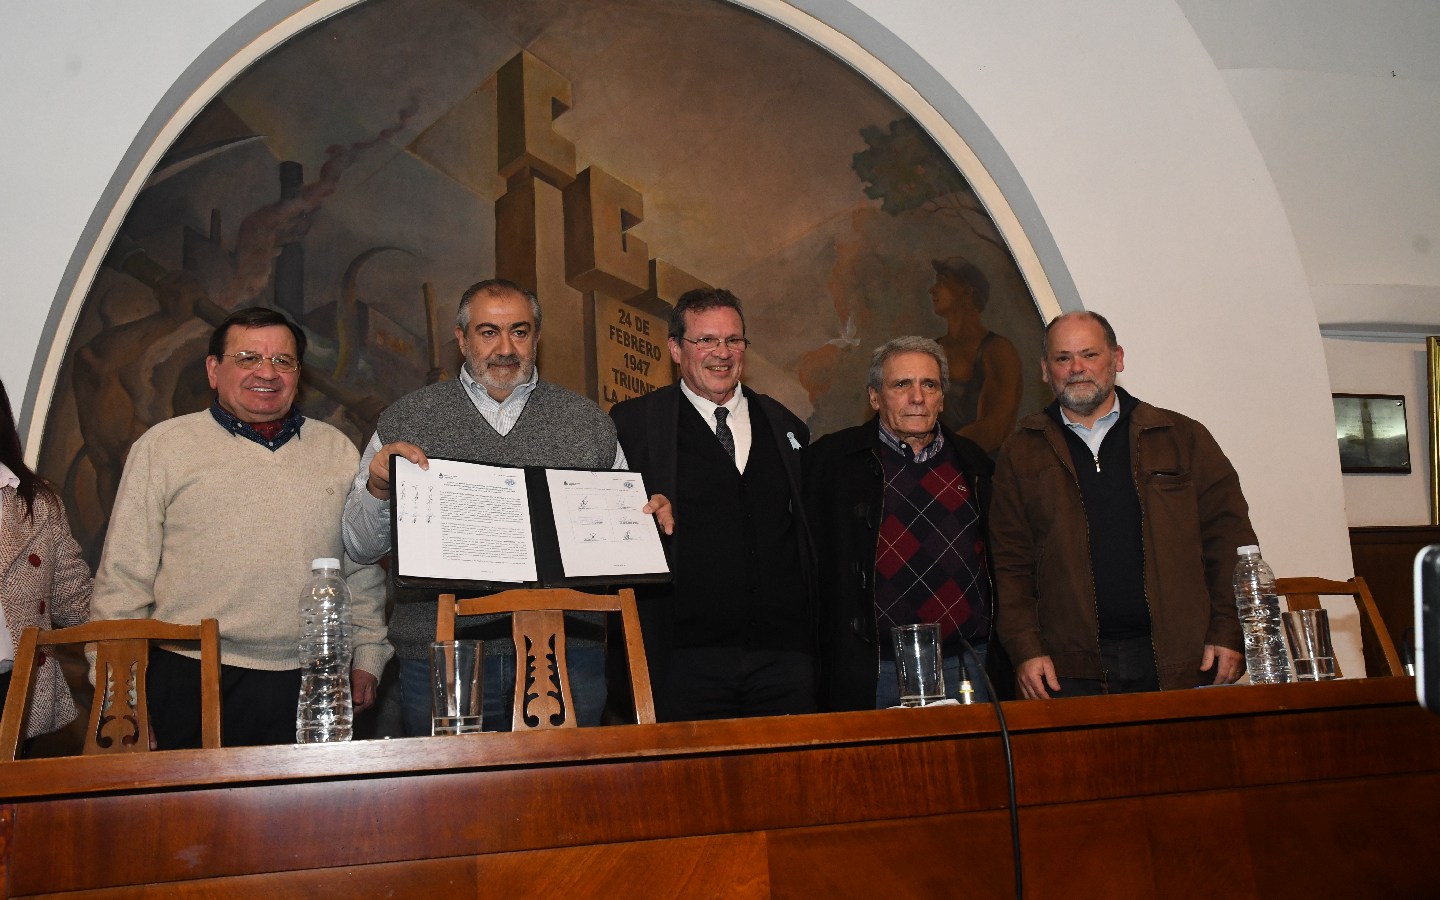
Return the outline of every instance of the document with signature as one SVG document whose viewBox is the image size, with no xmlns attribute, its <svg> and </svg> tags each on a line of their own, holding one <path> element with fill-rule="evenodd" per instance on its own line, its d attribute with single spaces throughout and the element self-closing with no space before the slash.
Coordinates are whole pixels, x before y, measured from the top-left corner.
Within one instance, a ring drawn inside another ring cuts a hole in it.
<svg viewBox="0 0 1440 900">
<path fill-rule="evenodd" d="M 444 459 L 430 459 L 428 471 L 396 455 L 392 483 L 393 538 L 397 577 L 513 583 L 536 582 L 537 568 L 532 531 L 528 489 L 523 469 L 484 466 Z"/>
<path fill-rule="evenodd" d="M 637 473 L 625 471 L 550 470 L 545 470 L 563 568 L 567 577 L 587 577 L 667 572 L 668 568 L 653 519 L 640 511 L 649 500 L 642 480 Z"/>
<path fill-rule="evenodd" d="M 538 587 L 590 584 L 621 584 L 668 580 L 669 575 L 655 520 L 640 511 L 649 500 L 641 476 L 635 472 L 501 467 L 431 457 L 426 471 L 397 455 L 391 459 L 393 563 L 397 583 L 408 586 Z"/>
</svg>

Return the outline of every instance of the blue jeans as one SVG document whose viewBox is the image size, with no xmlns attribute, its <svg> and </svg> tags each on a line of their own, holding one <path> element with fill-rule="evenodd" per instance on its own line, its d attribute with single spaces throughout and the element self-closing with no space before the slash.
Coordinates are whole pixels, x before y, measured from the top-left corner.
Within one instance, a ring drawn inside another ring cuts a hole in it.
<svg viewBox="0 0 1440 900">
<path fill-rule="evenodd" d="M 942 658 L 947 699 L 958 699 L 960 656 L 965 655 L 965 669 L 974 689 L 973 697 L 974 703 L 990 703 L 991 697 L 984 680 L 973 661 L 962 650 L 957 654 L 947 654 Z M 883 709 L 900 706 L 899 689 L 894 660 L 882 660 L 879 664 L 876 688 L 876 709 Z M 972 645 L 976 655 L 983 662 L 986 656 L 988 643 L 976 643 Z"/>
<path fill-rule="evenodd" d="M 566 660 L 577 724 L 582 727 L 599 725 L 606 698 L 605 669 L 605 648 L 597 645 L 566 644 Z M 427 736 L 431 734 L 432 703 L 429 660 L 401 658 L 398 662 L 400 697 L 404 730 L 407 736 Z M 483 726 L 485 731 L 510 731 L 511 727 L 516 667 L 515 656 L 486 655 L 483 659 Z"/>
</svg>

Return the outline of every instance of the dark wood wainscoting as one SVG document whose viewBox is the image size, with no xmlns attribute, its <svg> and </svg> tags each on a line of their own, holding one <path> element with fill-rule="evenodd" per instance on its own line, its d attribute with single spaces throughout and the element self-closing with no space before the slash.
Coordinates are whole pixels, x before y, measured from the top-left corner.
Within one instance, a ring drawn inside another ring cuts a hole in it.
<svg viewBox="0 0 1440 900">
<path fill-rule="evenodd" d="M 811 716 L 260 748 L 234 748 L 0 763 L 0 884 L 6 894 L 126 897 L 724 897 L 1013 897 L 1005 767 L 993 709 L 952 706 Z M 1440 803 L 1440 719 L 1417 707 L 1410 677 L 1319 683 L 1228 687 L 1168 693 L 1005 704 L 1013 740 L 1027 898 L 1420 897 L 1440 893 L 1434 822 Z"/>
<path fill-rule="evenodd" d="M 1355 573 L 1367 582 L 1383 619 L 1397 647 L 1406 641 L 1406 631 L 1413 627 L 1413 565 L 1416 554 L 1427 545 L 1440 544 L 1440 526 L 1383 526 L 1353 527 L 1349 529 Z"/>
</svg>

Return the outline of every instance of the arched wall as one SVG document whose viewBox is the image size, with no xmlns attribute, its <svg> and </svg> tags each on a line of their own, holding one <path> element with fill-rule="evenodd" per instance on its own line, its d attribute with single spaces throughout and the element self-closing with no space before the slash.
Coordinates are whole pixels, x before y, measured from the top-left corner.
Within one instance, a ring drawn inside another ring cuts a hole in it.
<svg viewBox="0 0 1440 900">
<path fill-rule="evenodd" d="M 1144 398 L 1188 412 L 1209 424 L 1240 470 L 1267 554 L 1282 572 L 1345 576 L 1351 571 L 1321 341 L 1292 236 L 1269 176 L 1228 90 L 1177 6 L 1148 0 L 1077 6 L 1063 2 L 950 4 L 939 0 L 798 0 L 788 3 L 758 1 L 747 4 L 824 44 L 824 33 L 844 47 L 825 44 L 906 104 L 907 91 L 960 131 L 996 183 L 990 204 L 1039 294 L 1063 309 L 1085 305 L 1111 316 L 1128 351 L 1125 384 Z M 8 121 L 27 123 L 21 138 L 0 150 L 0 270 L 8 274 L 0 371 L 31 422 L 45 388 L 53 338 L 66 332 L 70 291 L 97 260 L 73 249 L 98 237 L 104 220 L 132 179 L 148 172 L 136 135 L 157 134 L 184 100 L 234 73 L 216 67 L 259 39 L 292 33 L 300 22 L 344 6 L 277 0 L 222 0 L 197 6 L 172 0 L 148 0 L 143 9 L 86 3 L 82 23 L 73 7 L 10 3 L 0 14 L 0 108 Z"/>
</svg>

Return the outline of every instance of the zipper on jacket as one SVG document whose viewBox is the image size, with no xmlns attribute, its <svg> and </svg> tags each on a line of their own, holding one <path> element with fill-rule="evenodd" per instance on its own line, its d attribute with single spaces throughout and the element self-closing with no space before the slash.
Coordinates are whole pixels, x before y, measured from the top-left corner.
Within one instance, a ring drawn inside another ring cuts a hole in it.
<svg viewBox="0 0 1440 900">
<path fill-rule="evenodd" d="M 981 532 L 985 538 L 985 550 L 986 554 L 984 570 L 989 587 L 988 624 L 985 639 L 987 645 L 996 638 L 997 595 L 993 573 L 993 555 L 991 551 L 988 528 L 988 516 L 980 498 L 980 482 L 985 476 L 977 473 L 973 474 L 961 473 L 969 481 L 975 506 L 978 513 L 977 523 Z M 962 668 L 965 661 L 963 646 L 961 652 Z"/>
<path fill-rule="evenodd" d="M 1065 443 L 1064 433 L 1059 436 L 1060 446 L 1056 447 L 1054 443 L 1050 443 L 1052 452 L 1056 454 L 1064 469 L 1071 474 L 1082 509 L 1082 518 L 1085 524 L 1086 547 L 1087 555 L 1093 555 L 1091 549 L 1091 535 L 1088 515 L 1086 511 L 1084 497 L 1074 465 Z M 1096 655 L 1099 661 L 1100 677 L 1102 693 L 1108 694 L 1108 674 L 1100 649 L 1098 591 L 1095 585 L 1093 561 L 1089 569 L 1091 588 L 1090 595 L 1092 603 Z M 1097 470 L 1099 471 L 1099 454 L 1094 454 Z"/>
</svg>

